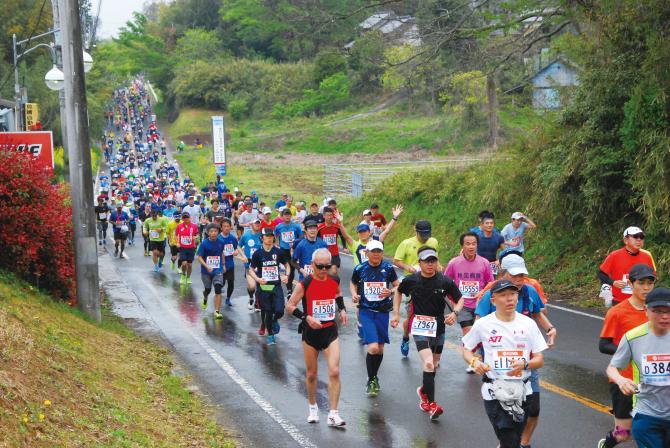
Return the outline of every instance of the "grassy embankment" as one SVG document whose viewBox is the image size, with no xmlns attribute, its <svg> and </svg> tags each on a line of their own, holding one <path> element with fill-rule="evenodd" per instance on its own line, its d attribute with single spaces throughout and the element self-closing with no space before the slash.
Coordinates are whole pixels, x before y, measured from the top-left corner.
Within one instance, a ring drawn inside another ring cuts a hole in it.
<svg viewBox="0 0 670 448">
<path fill-rule="evenodd" d="M 23 283 L 10 274 L 0 271 L 0 447 L 166 447 L 185 446 L 233 448 L 234 444 L 226 439 L 224 433 L 212 419 L 212 411 L 198 397 L 187 390 L 183 379 L 171 374 L 172 363 L 168 351 L 132 334 L 117 318 L 105 312 L 103 325 L 93 324 L 76 311 Z"/>
</svg>

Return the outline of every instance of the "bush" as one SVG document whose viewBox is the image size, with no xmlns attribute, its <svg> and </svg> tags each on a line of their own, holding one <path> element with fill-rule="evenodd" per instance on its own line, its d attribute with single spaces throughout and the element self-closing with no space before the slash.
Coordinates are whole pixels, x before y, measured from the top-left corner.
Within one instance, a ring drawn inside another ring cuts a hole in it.
<svg viewBox="0 0 670 448">
<path fill-rule="evenodd" d="M 3 249 L 3 255 L 0 259 L 0 267 L 13 272 L 62 298 L 74 298 L 74 264 L 72 212 L 65 189 L 62 184 L 54 184 L 53 172 L 36 166 L 30 156 L 6 149 L 0 149 L 0 245 Z"/>
<path fill-rule="evenodd" d="M 272 114 L 275 118 L 280 118 L 289 116 L 309 116 L 313 114 L 322 115 L 333 112 L 345 105 L 350 96 L 350 81 L 345 73 L 341 72 L 333 75 L 325 79 L 321 82 L 318 90 L 312 89 L 306 89 L 303 94 L 303 99 L 299 101 L 286 105 L 280 104 L 275 104 Z"/>
<path fill-rule="evenodd" d="M 239 120 L 245 118 L 249 113 L 249 103 L 246 98 L 237 99 L 231 100 L 228 105 L 228 109 L 233 119 Z"/>
</svg>

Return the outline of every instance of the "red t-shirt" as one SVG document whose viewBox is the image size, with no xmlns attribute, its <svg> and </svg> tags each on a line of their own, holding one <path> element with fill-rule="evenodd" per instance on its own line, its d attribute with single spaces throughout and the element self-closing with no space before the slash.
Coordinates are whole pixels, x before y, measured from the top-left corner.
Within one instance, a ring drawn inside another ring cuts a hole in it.
<svg viewBox="0 0 670 448">
<path fill-rule="evenodd" d="M 323 328 L 329 327 L 335 324 L 335 317 L 338 311 L 335 299 L 337 296 L 339 285 L 339 280 L 335 277 L 328 275 L 325 280 L 320 280 L 310 275 L 301 282 L 304 289 L 306 280 L 311 277 L 308 288 L 304 291 L 304 296 L 302 300 L 304 313 L 315 318 L 322 323 Z"/>
<path fill-rule="evenodd" d="M 379 228 L 386 225 L 387 221 L 383 214 L 379 213 L 378 213 L 371 216 L 371 220 L 374 224 L 375 226 Z"/>
<path fill-rule="evenodd" d="M 646 264 L 656 271 L 655 263 L 651 254 L 647 251 L 642 249 L 636 254 L 632 254 L 623 247 L 610 253 L 600 267 L 600 270 L 607 274 L 613 281 L 621 280 L 626 281 L 631 267 L 636 264 Z M 632 293 L 629 286 L 622 290 L 613 286 L 612 285 L 613 301 L 617 303 L 628 299 Z"/>
<path fill-rule="evenodd" d="M 611 338 L 614 344 L 618 345 L 620 341 L 627 332 L 634 328 L 647 322 L 647 317 L 645 309 L 639 310 L 631 305 L 630 300 L 625 300 L 609 309 L 606 315 L 602 330 L 600 336 L 602 338 Z M 622 372 L 623 376 L 632 380 L 632 369 L 630 365 Z"/>
<path fill-rule="evenodd" d="M 273 220 L 269 223 L 263 220 L 262 219 L 260 223 L 261 227 L 260 228 L 261 230 L 268 227 L 274 230 L 277 224 L 275 221 L 276 220 Z"/>
<path fill-rule="evenodd" d="M 195 248 L 195 236 L 198 235 L 198 226 L 192 223 L 187 226 L 182 222 L 176 227 L 175 231 L 175 235 L 180 247 L 183 248 Z"/>
<path fill-rule="evenodd" d="M 339 226 L 333 224 L 327 225 L 323 223 L 318 226 L 318 236 L 323 239 L 326 243 L 329 251 L 333 257 L 338 256 L 339 254 L 339 249 L 337 241 L 338 236 L 340 232 Z"/>
</svg>

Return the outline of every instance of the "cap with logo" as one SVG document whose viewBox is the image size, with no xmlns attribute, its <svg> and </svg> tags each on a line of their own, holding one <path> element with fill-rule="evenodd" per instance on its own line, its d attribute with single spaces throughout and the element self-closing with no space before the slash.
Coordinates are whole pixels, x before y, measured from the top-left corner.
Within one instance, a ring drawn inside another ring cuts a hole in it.
<svg viewBox="0 0 670 448">
<path fill-rule="evenodd" d="M 429 259 L 433 258 L 437 259 L 437 252 L 432 248 L 424 248 L 423 250 L 419 250 L 418 255 L 419 260 L 425 261 Z"/>
<path fill-rule="evenodd" d="M 416 222 L 415 227 L 416 232 L 424 234 L 430 234 L 432 231 L 432 227 L 430 223 L 426 220 L 420 220 Z"/>
<path fill-rule="evenodd" d="M 369 251 L 379 250 L 383 251 L 384 247 L 382 242 L 378 240 L 371 240 L 367 243 L 366 248 L 366 250 Z"/>
<path fill-rule="evenodd" d="M 501 266 L 502 270 L 506 271 L 513 276 L 521 274 L 529 275 L 525 263 L 524 259 L 520 256 L 515 254 L 511 254 L 504 257 L 501 262 Z"/>
<path fill-rule="evenodd" d="M 520 290 L 519 289 L 515 284 L 510 281 L 506 279 L 502 279 L 495 282 L 494 282 L 491 288 L 491 293 L 494 294 L 508 289 L 513 290 L 518 292 Z"/>
<path fill-rule="evenodd" d="M 645 302 L 647 307 L 658 307 L 662 306 L 666 307 L 670 307 L 670 290 L 664 287 L 659 287 L 651 291 L 646 297 Z"/>
<path fill-rule="evenodd" d="M 629 271 L 629 277 L 631 281 L 634 281 L 643 279 L 648 278 L 656 280 L 656 275 L 653 269 L 649 266 L 645 264 L 634 264 Z"/>
<path fill-rule="evenodd" d="M 370 228 L 368 224 L 359 224 L 357 227 L 357 232 L 369 232 L 370 230 Z"/>
<path fill-rule="evenodd" d="M 632 236 L 641 234 L 644 235 L 644 231 L 640 228 L 635 226 L 631 226 L 627 228 L 626 228 L 624 232 L 623 233 L 623 237 Z"/>
<path fill-rule="evenodd" d="M 266 227 L 262 229 L 261 234 L 264 236 L 274 236 L 274 232 L 272 228 L 270 227 Z"/>
</svg>

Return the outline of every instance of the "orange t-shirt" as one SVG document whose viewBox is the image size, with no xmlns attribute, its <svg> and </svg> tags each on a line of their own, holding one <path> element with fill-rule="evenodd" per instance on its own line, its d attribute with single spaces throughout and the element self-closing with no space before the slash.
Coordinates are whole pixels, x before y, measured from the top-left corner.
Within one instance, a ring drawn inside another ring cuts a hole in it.
<svg viewBox="0 0 670 448">
<path fill-rule="evenodd" d="M 639 310 L 631 305 L 630 300 L 626 300 L 614 306 L 608 310 L 600 336 L 602 338 L 611 338 L 614 344 L 618 345 L 625 333 L 647 322 L 647 317 L 645 309 Z M 625 377 L 632 380 L 632 367 L 629 365 L 621 374 Z"/>
<path fill-rule="evenodd" d="M 620 248 L 610 253 L 601 265 L 600 270 L 607 274 L 613 281 L 622 280 L 626 281 L 631 267 L 636 264 L 646 264 L 656 271 L 656 267 L 652 255 L 647 251 L 642 249 L 636 254 L 631 254 L 624 248 Z M 632 293 L 629 288 L 620 289 L 612 286 L 613 302 L 621 302 L 629 298 Z"/>
<path fill-rule="evenodd" d="M 538 281 L 528 277 L 524 277 L 524 283 L 529 285 L 533 287 L 537 291 L 540 298 L 544 304 L 548 304 L 548 300 L 544 291 L 542 287 Z M 479 293 L 477 297 L 478 302 L 483 296 L 492 286 L 494 282 L 489 282 Z"/>
</svg>

